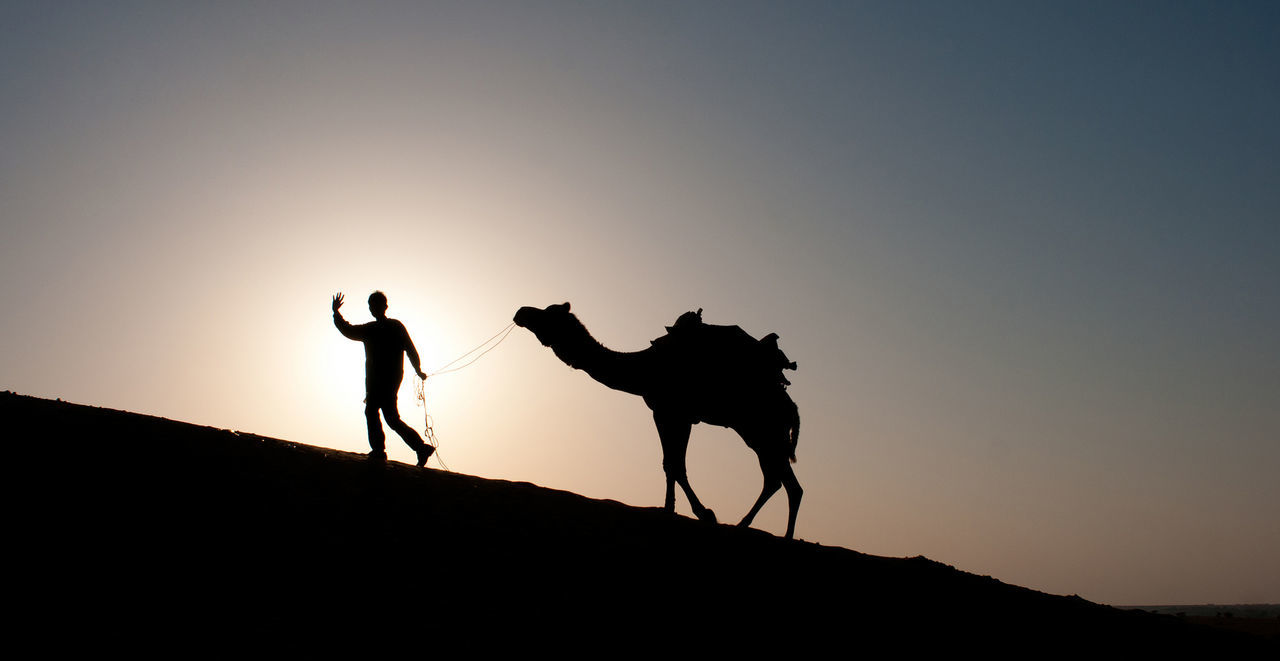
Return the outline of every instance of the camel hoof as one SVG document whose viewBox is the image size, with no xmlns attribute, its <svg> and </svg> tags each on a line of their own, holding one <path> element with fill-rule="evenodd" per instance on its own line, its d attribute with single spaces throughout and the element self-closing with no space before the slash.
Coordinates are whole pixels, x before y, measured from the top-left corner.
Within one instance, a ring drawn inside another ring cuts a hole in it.
<svg viewBox="0 0 1280 661">
<path fill-rule="evenodd" d="M 713 511 L 708 508 L 704 508 L 698 515 L 699 520 L 710 523 L 716 523 L 718 522 L 715 515 Z"/>
</svg>

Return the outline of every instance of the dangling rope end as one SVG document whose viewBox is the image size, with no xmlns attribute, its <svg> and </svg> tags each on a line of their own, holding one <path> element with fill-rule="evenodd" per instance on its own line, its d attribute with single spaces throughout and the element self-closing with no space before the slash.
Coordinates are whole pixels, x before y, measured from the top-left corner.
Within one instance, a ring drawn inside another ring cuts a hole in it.
<svg viewBox="0 0 1280 661">
<path fill-rule="evenodd" d="M 425 443 L 435 448 L 433 455 L 439 461 L 442 468 L 447 471 L 450 471 L 443 459 L 439 450 L 439 442 L 434 432 L 433 425 L 433 420 L 426 407 L 425 388 L 425 379 L 416 376 L 415 381 L 415 392 L 417 403 L 424 411 L 424 430 L 423 439 Z"/>
</svg>

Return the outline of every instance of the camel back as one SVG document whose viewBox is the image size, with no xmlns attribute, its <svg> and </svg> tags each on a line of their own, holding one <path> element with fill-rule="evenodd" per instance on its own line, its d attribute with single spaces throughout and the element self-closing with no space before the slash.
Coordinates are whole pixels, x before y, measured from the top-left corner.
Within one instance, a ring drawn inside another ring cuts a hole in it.
<svg viewBox="0 0 1280 661">
<path fill-rule="evenodd" d="M 777 344 L 778 334 L 771 333 L 759 340 L 736 325 L 714 325 L 702 323 L 700 308 L 697 312 L 687 312 L 681 315 L 672 326 L 667 327 L 667 334 L 650 342 L 670 368 L 677 371 L 706 375 L 716 375 L 717 380 L 725 380 L 738 385 L 787 387 L 790 383 L 783 374 L 783 369 L 796 370 L 798 365 L 787 357 Z"/>
</svg>

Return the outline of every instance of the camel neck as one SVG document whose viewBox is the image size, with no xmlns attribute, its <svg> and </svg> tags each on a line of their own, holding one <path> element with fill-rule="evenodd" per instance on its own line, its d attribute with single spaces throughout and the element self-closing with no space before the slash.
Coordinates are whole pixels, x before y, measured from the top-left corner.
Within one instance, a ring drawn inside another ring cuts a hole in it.
<svg viewBox="0 0 1280 661">
<path fill-rule="evenodd" d="M 590 334 L 581 322 L 577 322 L 565 335 L 562 341 L 552 346 L 553 351 L 563 362 L 576 369 L 581 369 L 594 379 L 613 389 L 644 396 L 651 379 L 651 363 L 648 359 L 648 349 L 636 352 L 618 352 L 605 347 Z"/>
</svg>

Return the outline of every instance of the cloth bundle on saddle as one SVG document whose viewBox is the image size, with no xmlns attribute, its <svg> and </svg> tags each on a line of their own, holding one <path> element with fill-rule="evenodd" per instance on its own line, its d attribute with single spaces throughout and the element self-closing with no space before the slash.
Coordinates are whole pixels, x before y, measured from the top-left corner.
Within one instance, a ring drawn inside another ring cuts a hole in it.
<svg viewBox="0 0 1280 661">
<path fill-rule="evenodd" d="M 719 379 L 733 381 L 740 385 L 770 385 L 783 388 L 791 384 L 783 374 L 783 370 L 797 370 L 797 364 L 789 359 L 777 345 L 778 334 L 772 333 L 758 340 L 736 325 L 725 326 L 702 323 L 702 308 L 695 312 L 687 312 L 679 316 L 672 326 L 667 327 L 668 334 L 651 341 L 651 345 L 661 353 L 666 363 L 676 370 L 718 375 Z"/>
</svg>

